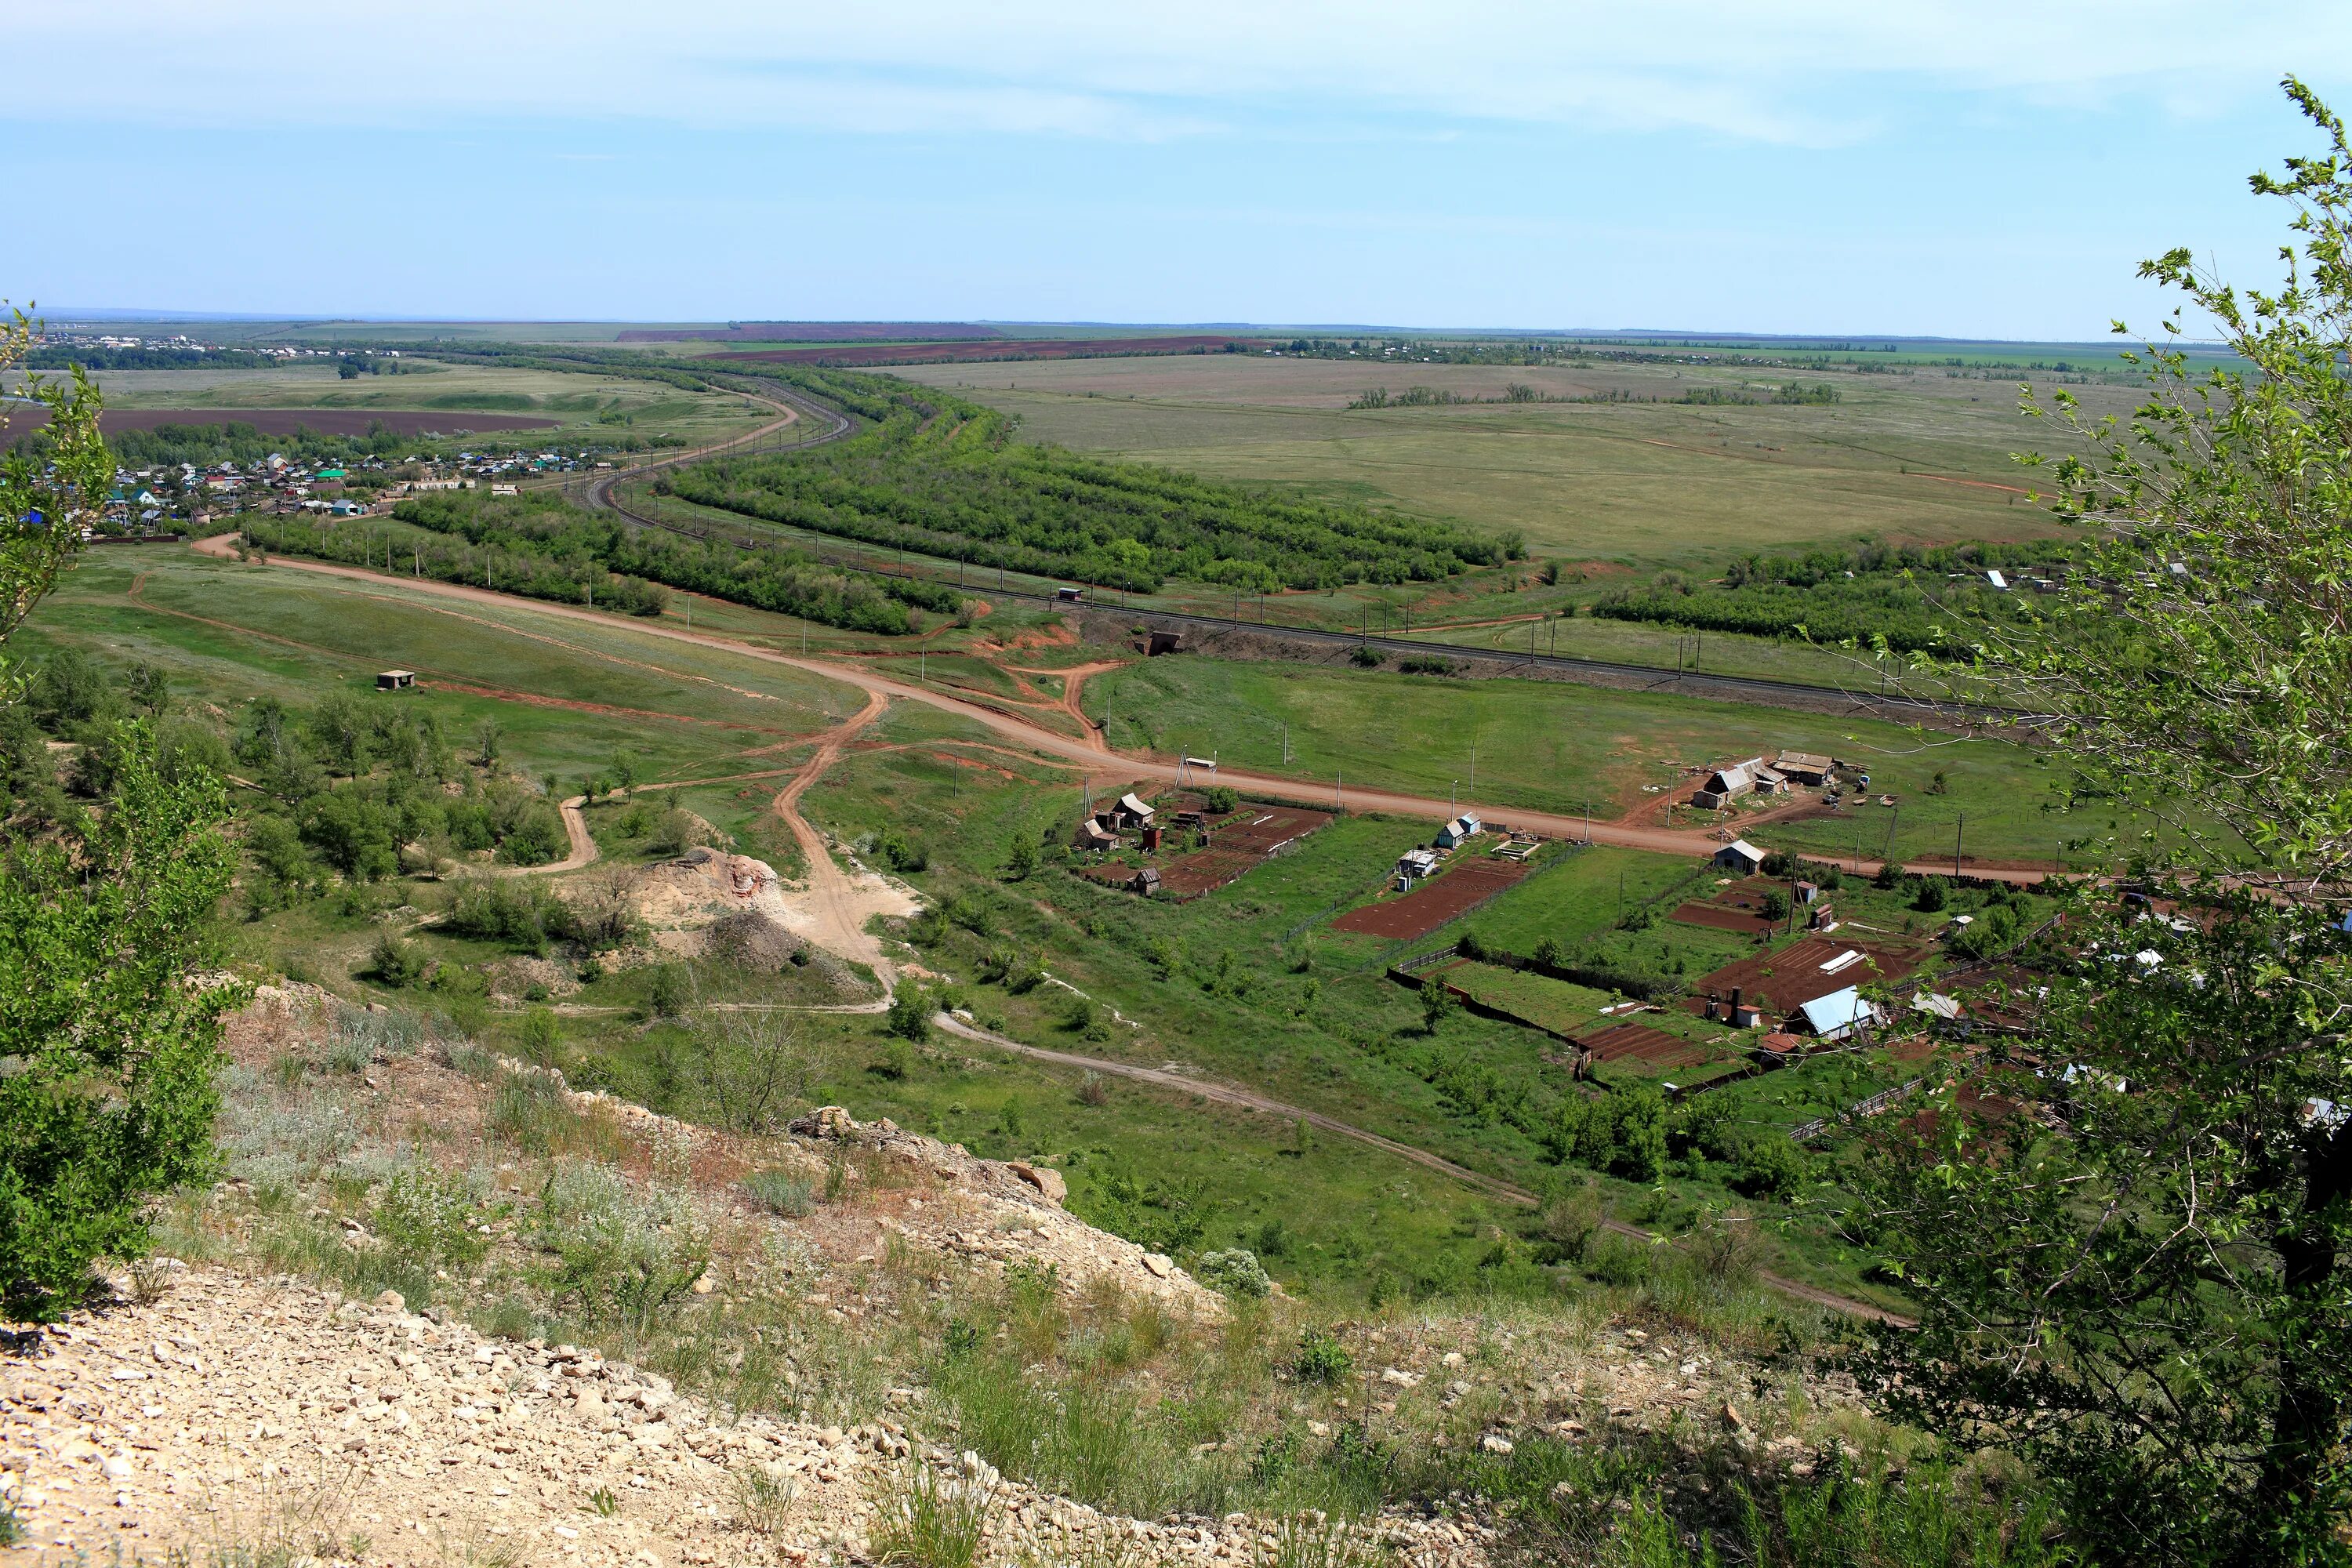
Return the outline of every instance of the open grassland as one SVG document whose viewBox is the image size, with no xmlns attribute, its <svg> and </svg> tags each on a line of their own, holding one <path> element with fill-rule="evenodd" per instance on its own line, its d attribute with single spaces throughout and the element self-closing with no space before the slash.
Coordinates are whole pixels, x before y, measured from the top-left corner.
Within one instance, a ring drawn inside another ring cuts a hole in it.
<svg viewBox="0 0 2352 1568">
<path fill-rule="evenodd" d="M 233 421 L 238 409 L 416 410 L 514 415 L 553 420 L 559 429 L 508 438 L 510 445 L 569 436 L 676 437 L 696 445 L 722 440 L 777 416 L 773 410 L 732 394 L 691 392 L 645 379 L 408 359 L 400 374 L 340 378 L 331 361 L 292 362 L 269 368 L 103 371 L 94 374 L 111 408 L 189 410 L 191 423 Z"/>
<path fill-rule="evenodd" d="M 2007 383 L 1947 378 L 1940 370 L 1897 375 L 1813 373 L 1768 377 L 1755 371 L 1648 365 L 1513 367 L 1362 364 L 1286 358 L 1217 355 L 913 368 L 895 374 L 960 391 L 1022 416 L 1024 437 L 1247 482 L 1277 484 L 1489 530 L 1520 529 L 1538 554 L 1649 565 L 1714 566 L 1733 553 L 1874 536 L 1904 544 L 2034 537 L 2053 531 L 2009 454 L 2032 443 Z M 1836 385 L 1842 401 L 1832 405 L 1528 403 L 1349 410 L 1346 402 L 1369 387 L 1422 384 L 1471 397 L 1499 396 L 1507 382 L 1528 384 L 1545 396 L 1675 399 L 1699 388 L 1768 397 L 1781 379 Z M 2129 405 L 2126 388 L 2072 387 L 2095 410 Z"/>
<path fill-rule="evenodd" d="M 2055 839 L 2106 826 L 2051 816 L 2049 774 L 2034 752 L 2007 742 L 1921 735 L 1887 722 L 1801 714 L 1675 696 L 1507 679 L 1476 681 L 1226 662 L 1181 656 L 1130 666 L 1090 679 L 1082 700 L 1114 748 L 1210 756 L 1235 767 L 1286 772 L 1316 779 L 1400 789 L 1503 809 L 1514 805 L 1612 819 L 1669 794 L 1686 795 L 1696 782 L 1686 772 L 1788 748 L 1830 753 L 1870 771 L 1873 795 L 1894 794 L 1896 807 L 1856 806 L 1812 821 L 1779 820 L 1754 832 L 1769 847 L 1853 853 L 1876 858 L 1889 848 L 1915 858 L 1948 853 L 1965 813 L 1967 854 L 2050 862 Z"/>
<path fill-rule="evenodd" d="M 686 776 L 746 752 L 793 742 L 858 706 L 850 690 L 816 676 L 719 651 L 663 643 L 589 624 L 556 625 L 498 605 L 455 605 L 372 584 L 255 569 L 198 556 L 177 546 L 130 547 L 84 559 L 24 635 L 32 649 L 71 643 L 107 660 L 140 659 L 161 667 L 185 699 L 228 713 L 256 698 L 308 703 L 328 686 L 372 692 L 375 671 L 396 667 L 418 671 L 425 689 L 385 700 L 415 702 L 442 713 L 444 731 L 461 737 L 494 716 L 509 756 L 533 773 L 597 770 L 624 750 L 643 760 L 643 777 Z"/>
</svg>

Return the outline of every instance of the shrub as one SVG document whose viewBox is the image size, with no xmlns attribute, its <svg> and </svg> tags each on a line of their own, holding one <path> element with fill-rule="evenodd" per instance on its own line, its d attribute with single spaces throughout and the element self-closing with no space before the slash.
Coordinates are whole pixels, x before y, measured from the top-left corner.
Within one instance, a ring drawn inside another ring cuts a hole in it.
<svg viewBox="0 0 2352 1568">
<path fill-rule="evenodd" d="M 1226 785 L 1213 785 L 1204 792 L 1204 804 L 1207 811 L 1213 814 L 1231 813 L 1238 808 L 1240 798 L 1236 790 Z"/>
<path fill-rule="evenodd" d="M 375 1228 L 386 1242 L 420 1264 L 469 1268 L 486 1254 L 489 1241 L 478 1232 L 471 1186 L 463 1176 L 442 1172 L 418 1156 L 391 1174 L 373 1217 Z"/>
<path fill-rule="evenodd" d="M 676 1018 L 683 1016 L 691 1001 L 692 986 L 690 979 L 682 967 L 675 963 L 656 966 L 651 976 L 647 1000 L 648 1010 L 654 1018 Z"/>
<path fill-rule="evenodd" d="M 789 1218 L 803 1217 L 813 1211 L 815 1202 L 814 1185 L 808 1178 L 792 1172 L 772 1168 L 756 1172 L 745 1178 L 742 1184 L 757 1205 L 765 1212 Z"/>
<path fill-rule="evenodd" d="M 1937 878 L 1922 878 L 1912 907 L 1921 912 L 1933 913 L 1944 910 L 1948 903 L 1948 894 L 1945 881 Z"/>
<path fill-rule="evenodd" d="M 396 989 L 407 987 L 422 978 L 426 961 L 415 946 L 390 932 L 381 934 L 371 951 L 367 973 L 386 987 Z"/>
<path fill-rule="evenodd" d="M 891 1035 L 907 1041 L 919 1043 L 929 1038 L 930 1009 L 929 1001 L 918 984 L 902 980 L 895 989 L 890 1005 L 885 1016 L 886 1027 Z"/>
<path fill-rule="evenodd" d="M 1227 1295 L 1241 1298 L 1264 1298 L 1271 1292 L 1272 1282 L 1255 1255 L 1247 1249 L 1237 1247 L 1211 1252 L 1202 1257 L 1192 1271 L 1201 1282 Z"/>
<path fill-rule="evenodd" d="M 1412 656 L 1401 659 L 1398 668 L 1402 673 L 1450 676 L 1455 673 L 1457 667 L 1451 661 L 1444 658 L 1425 656 Z"/>
<path fill-rule="evenodd" d="M 1737 1190 L 1752 1196 L 1787 1197 L 1801 1186 L 1809 1173 L 1810 1161 L 1801 1147 L 1789 1138 L 1773 1132 L 1751 1136 L 1740 1150 L 1740 1169 L 1731 1184 Z"/>
<path fill-rule="evenodd" d="M 540 1241 L 559 1258 L 557 1291 L 572 1299 L 587 1321 L 617 1322 L 643 1333 L 660 1313 L 688 1295 L 708 1262 L 708 1244 L 686 1199 L 660 1189 L 641 1188 L 605 1166 L 571 1162 L 558 1166 L 542 1188 Z"/>
<path fill-rule="evenodd" d="M 1872 885 L 1879 890 L 1892 890 L 1900 886 L 1906 875 L 1899 862 L 1891 858 L 1883 864 L 1872 879 Z"/>
<path fill-rule="evenodd" d="M 1350 662 L 1359 668 L 1367 669 L 1378 668 L 1383 661 L 1381 654 L 1367 646 L 1360 645 L 1352 650 L 1349 656 Z"/>
<path fill-rule="evenodd" d="M 499 942 L 518 951 L 536 952 L 543 947 L 548 934 L 541 905 L 530 892 L 509 881 L 473 880 L 459 889 L 442 921 L 441 929 L 456 935 Z"/>
<path fill-rule="evenodd" d="M 1352 1356 L 1335 1337 L 1321 1330 L 1310 1328 L 1302 1335 L 1297 1353 L 1292 1363 L 1292 1371 L 1303 1382 L 1328 1385 L 1339 1384 L 1352 1369 Z"/>
</svg>

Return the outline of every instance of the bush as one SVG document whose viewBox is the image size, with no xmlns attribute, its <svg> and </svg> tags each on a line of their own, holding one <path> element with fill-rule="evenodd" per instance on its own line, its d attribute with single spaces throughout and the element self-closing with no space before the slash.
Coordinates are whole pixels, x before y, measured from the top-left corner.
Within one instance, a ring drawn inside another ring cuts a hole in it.
<svg viewBox="0 0 2352 1568">
<path fill-rule="evenodd" d="M 1921 912 L 1934 913 L 1944 910 L 1948 903 L 1948 894 L 1945 881 L 1937 878 L 1922 878 L 1912 907 Z"/>
<path fill-rule="evenodd" d="M 446 1173 L 418 1158 L 392 1173 L 373 1217 L 375 1229 L 387 1243 L 420 1264 L 470 1268 L 487 1253 L 489 1239 L 479 1233 L 471 1187 L 463 1176 Z"/>
<path fill-rule="evenodd" d="M 1872 886 L 1882 891 L 1892 890 L 1900 886 L 1906 875 L 1900 863 L 1891 858 L 1881 865 L 1872 879 Z"/>
<path fill-rule="evenodd" d="M 1384 661 L 1381 654 L 1367 646 L 1360 645 L 1349 655 L 1350 662 L 1359 668 L 1369 669 L 1377 668 Z"/>
<path fill-rule="evenodd" d="M 572 1300 L 590 1322 L 614 1322 L 644 1332 L 662 1311 L 688 1295 L 708 1262 L 708 1244 L 686 1198 L 657 1189 L 641 1189 L 605 1166 L 582 1163 L 560 1164 L 542 1188 L 540 1242 L 560 1258 L 557 1289 Z"/>
<path fill-rule="evenodd" d="M 648 990 L 648 1010 L 654 1018 L 674 1018 L 682 1016 L 690 1004 L 693 987 L 689 977 L 680 965 L 665 963 L 653 970 Z"/>
<path fill-rule="evenodd" d="M 1255 1254 L 1247 1249 L 1237 1247 L 1211 1252 L 1201 1258 L 1193 1269 L 1194 1276 L 1202 1283 L 1227 1295 L 1241 1298 L 1263 1298 L 1269 1294 L 1273 1284 Z"/>
<path fill-rule="evenodd" d="M 1751 1136 L 1740 1151 L 1740 1169 L 1731 1183 L 1735 1189 L 1752 1196 L 1788 1197 L 1802 1184 L 1809 1173 L 1810 1160 L 1801 1146 L 1787 1137 L 1772 1132 Z"/>
<path fill-rule="evenodd" d="M 473 880 L 459 889 L 439 928 L 452 934 L 497 942 L 520 952 L 537 952 L 543 948 L 548 935 L 545 905 L 532 892 L 508 881 Z"/>
<path fill-rule="evenodd" d="M 1293 1360 L 1292 1370 L 1302 1382 L 1328 1385 L 1339 1384 L 1352 1369 L 1352 1356 L 1339 1342 L 1325 1331 L 1310 1328 L 1303 1333 L 1297 1356 Z"/>
<path fill-rule="evenodd" d="M 426 966 L 426 961 L 415 946 L 389 932 L 381 934 L 371 951 L 367 973 L 385 987 L 399 989 L 412 985 L 421 979 Z"/>
<path fill-rule="evenodd" d="M 894 992 L 891 1004 L 885 1016 L 885 1026 L 890 1034 L 903 1040 L 918 1043 L 928 1040 L 931 1008 L 929 1000 L 919 984 L 910 981 L 901 981 Z"/>
<path fill-rule="evenodd" d="M 1218 814 L 1230 813 L 1237 809 L 1240 800 L 1237 791 L 1231 786 L 1214 785 L 1205 790 L 1203 799 L 1208 813 Z"/>
<path fill-rule="evenodd" d="M 792 1172 L 772 1168 L 756 1172 L 743 1180 L 743 1186 L 763 1212 L 789 1218 L 802 1218 L 812 1213 L 815 1204 L 814 1184 L 806 1178 Z"/>
</svg>

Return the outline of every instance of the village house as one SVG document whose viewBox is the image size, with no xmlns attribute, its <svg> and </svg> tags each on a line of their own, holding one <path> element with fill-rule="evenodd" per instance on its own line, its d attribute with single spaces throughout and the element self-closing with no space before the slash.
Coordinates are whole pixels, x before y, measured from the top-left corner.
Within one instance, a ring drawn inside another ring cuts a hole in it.
<svg viewBox="0 0 2352 1568">
<path fill-rule="evenodd" d="M 1402 855 L 1397 862 L 1394 874 L 1397 891 L 1409 893 L 1416 883 L 1435 875 L 1441 862 L 1441 856 L 1436 850 L 1426 848 L 1416 848 Z"/>
<path fill-rule="evenodd" d="M 1767 857 L 1765 853 L 1743 839 L 1736 839 L 1717 851 L 1712 858 L 1714 866 L 1742 877 L 1759 874 Z"/>
<path fill-rule="evenodd" d="M 1444 825 L 1436 837 L 1437 847 L 1444 849 L 1454 849 L 1484 831 L 1480 821 L 1474 814 L 1465 813 Z"/>
<path fill-rule="evenodd" d="M 1131 793 L 1121 795 L 1113 814 L 1118 826 L 1124 830 L 1140 831 L 1152 826 L 1154 808 Z"/>
<path fill-rule="evenodd" d="M 1796 783 L 1809 786 L 1822 786 L 1828 783 L 1836 764 L 1829 756 L 1783 750 L 1774 761 L 1773 767 L 1780 773 Z"/>
<path fill-rule="evenodd" d="M 1762 766 L 1760 756 L 1717 769 L 1709 773 L 1693 796 L 1693 804 L 1702 809 L 1721 809 L 1733 800 L 1753 792 L 1758 787 L 1754 771 Z"/>
</svg>

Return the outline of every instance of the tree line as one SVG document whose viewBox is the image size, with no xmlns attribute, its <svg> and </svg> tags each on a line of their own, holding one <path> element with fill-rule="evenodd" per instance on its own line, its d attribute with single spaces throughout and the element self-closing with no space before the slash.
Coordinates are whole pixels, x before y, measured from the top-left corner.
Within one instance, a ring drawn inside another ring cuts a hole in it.
<svg viewBox="0 0 2352 1568">
<path fill-rule="evenodd" d="M 1014 421 L 995 410 L 937 391 L 877 376 L 780 366 L 776 378 L 845 408 L 867 423 L 854 437 L 798 452 L 720 458 L 688 467 L 665 480 L 674 493 L 696 502 L 775 523 L 940 557 L 1149 592 L 1173 577 L 1258 592 L 1323 588 L 1353 582 L 1432 581 L 1524 555 L 1524 542 L 1339 504 L 1282 498 L 1152 467 L 1086 458 L 1057 447 L 1014 442 Z"/>
</svg>

